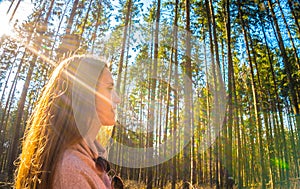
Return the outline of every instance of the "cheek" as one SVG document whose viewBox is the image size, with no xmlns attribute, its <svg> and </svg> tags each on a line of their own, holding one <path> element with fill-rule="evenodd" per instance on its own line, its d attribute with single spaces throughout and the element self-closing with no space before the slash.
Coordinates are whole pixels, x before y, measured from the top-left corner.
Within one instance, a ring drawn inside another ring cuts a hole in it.
<svg viewBox="0 0 300 189">
<path fill-rule="evenodd" d="M 112 106 L 111 103 L 111 93 L 108 91 L 98 91 L 99 93 L 103 95 L 106 99 L 105 99 L 101 97 L 97 97 L 96 100 L 96 104 L 97 110 L 98 112 L 102 112 L 106 110 L 108 110 L 106 109 Z"/>
</svg>

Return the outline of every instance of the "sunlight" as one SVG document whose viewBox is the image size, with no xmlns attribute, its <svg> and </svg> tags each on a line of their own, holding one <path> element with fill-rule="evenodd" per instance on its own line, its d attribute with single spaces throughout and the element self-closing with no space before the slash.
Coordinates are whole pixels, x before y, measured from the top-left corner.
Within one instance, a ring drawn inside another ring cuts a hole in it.
<svg viewBox="0 0 300 189">
<path fill-rule="evenodd" d="M 5 0 L 7 1 L 0 1 L 0 37 L 4 35 L 9 36 L 13 35 L 14 31 L 13 29 L 13 25 L 17 19 L 19 24 L 20 23 L 21 23 L 32 13 L 33 9 L 33 5 L 30 0 L 28 0 L 22 1 L 18 7 L 17 11 L 16 11 L 14 16 L 11 21 L 10 23 L 9 20 L 14 9 L 15 7 L 16 9 L 16 3 L 13 3 L 13 4 L 9 13 L 7 14 L 6 14 L 11 3 L 12 2 Z"/>
<path fill-rule="evenodd" d="M 0 37 L 4 35 L 9 35 L 11 32 L 11 26 L 9 24 L 9 18 L 7 14 L 1 14 L 0 17 L 0 28 L 1 26 L 0 33 Z M 3 7 L 1 3 L 0 5 L 0 12 L 6 12 L 6 10 L 4 9 L 4 5 Z"/>
</svg>

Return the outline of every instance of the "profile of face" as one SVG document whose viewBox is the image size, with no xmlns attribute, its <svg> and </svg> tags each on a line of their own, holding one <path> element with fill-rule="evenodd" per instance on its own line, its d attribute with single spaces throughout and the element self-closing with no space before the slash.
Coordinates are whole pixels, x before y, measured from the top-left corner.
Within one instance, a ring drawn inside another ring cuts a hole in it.
<svg viewBox="0 0 300 189">
<path fill-rule="evenodd" d="M 111 126 L 115 124 L 116 118 L 116 112 L 117 104 L 121 103 L 120 102 L 120 99 L 118 95 L 114 89 L 114 83 L 111 72 L 110 72 L 108 68 L 105 67 L 99 79 L 97 86 L 97 92 L 95 100 L 96 106 L 96 110 L 102 126 Z"/>
</svg>

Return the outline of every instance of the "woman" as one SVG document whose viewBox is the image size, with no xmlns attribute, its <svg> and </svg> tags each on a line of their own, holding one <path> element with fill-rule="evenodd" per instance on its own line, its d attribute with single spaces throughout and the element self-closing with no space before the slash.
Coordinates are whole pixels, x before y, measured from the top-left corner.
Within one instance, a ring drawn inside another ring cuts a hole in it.
<svg viewBox="0 0 300 189">
<path fill-rule="evenodd" d="M 111 180 L 108 176 L 109 169 L 109 165 L 105 158 L 105 151 L 95 140 L 97 134 L 101 126 L 110 126 L 115 124 L 115 114 L 116 106 L 120 100 L 113 87 L 113 81 L 112 76 L 105 62 L 90 56 L 74 56 L 62 62 L 55 68 L 49 81 L 45 87 L 33 114 L 28 122 L 22 147 L 22 152 L 17 163 L 18 167 L 16 174 L 15 184 L 15 188 L 19 189 L 28 188 L 36 188 L 40 189 L 49 188 L 61 188 L 65 189 L 72 188 L 95 188 L 99 189 L 114 188 L 111 184 Z"/>
</svg>

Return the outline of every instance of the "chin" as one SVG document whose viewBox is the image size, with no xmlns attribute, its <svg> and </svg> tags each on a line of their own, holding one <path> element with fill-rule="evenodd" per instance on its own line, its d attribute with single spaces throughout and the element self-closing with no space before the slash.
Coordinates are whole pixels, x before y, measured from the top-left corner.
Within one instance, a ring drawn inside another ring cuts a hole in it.
<svg viewBox="0 0 300 189">
<path fill-rule="evenodd" d="M 111 127 L 115 125 L 113 124 L 103 124 L 102 126 L 107 127 Z"/>
<path fill-rule="evenodd" d="M 104 126 L 114 126 L 115 125 L 115 121 L 107 121 L 101 124 Z"/>
</svg>

